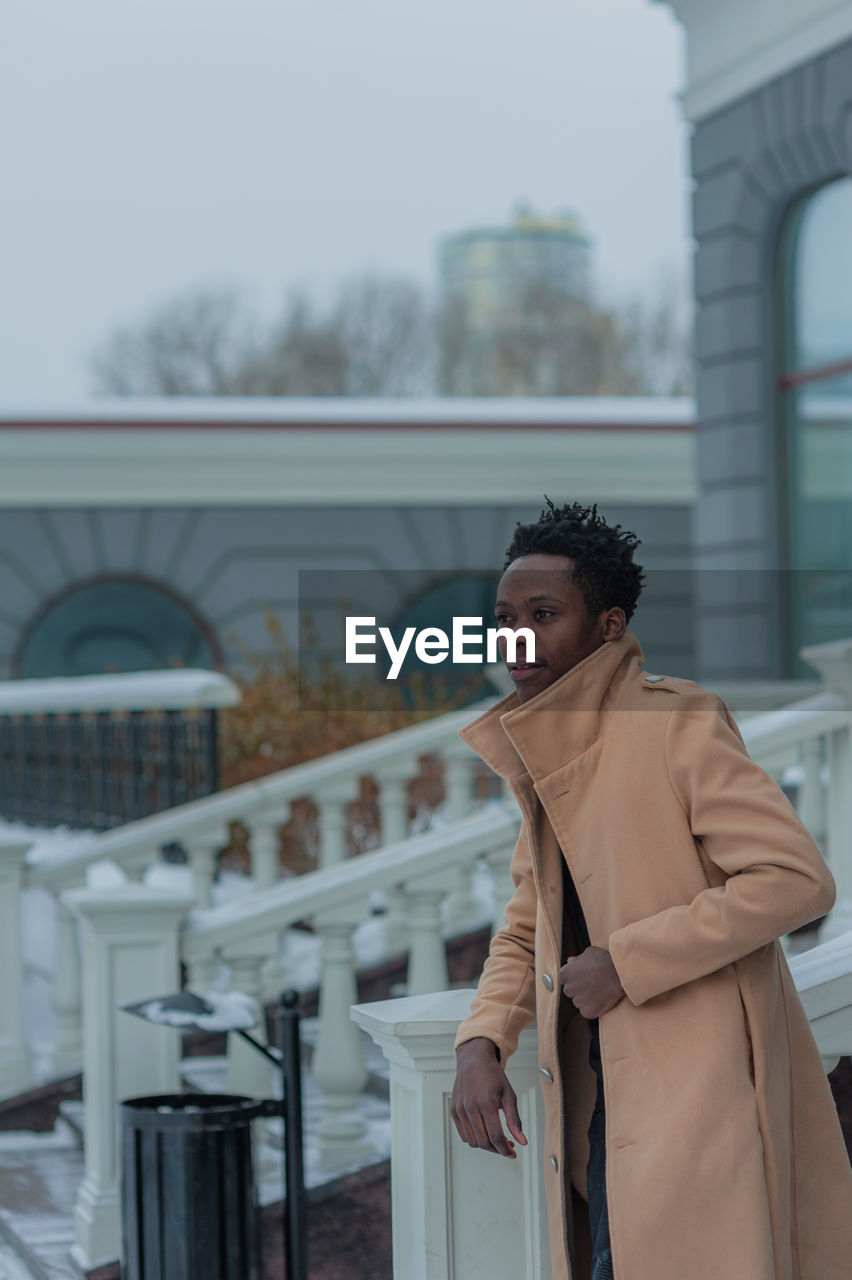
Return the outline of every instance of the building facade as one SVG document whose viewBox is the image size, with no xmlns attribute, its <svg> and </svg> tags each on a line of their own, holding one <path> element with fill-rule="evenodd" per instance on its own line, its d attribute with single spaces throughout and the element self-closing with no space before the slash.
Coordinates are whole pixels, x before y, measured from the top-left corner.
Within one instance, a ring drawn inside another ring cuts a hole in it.
<svg viewBox="0 0 852 1280">
<path fill-rule="evenodd" d="M 597 502 L 605 515 L 639 534 L 650 583 L 636 622 L 651 664 L 688 675 L 693 665 L 689 531 L 695 488 L 690 401 L 628 399 L 475 401 L 237 400 L 97 401 L 76 412 L 0 416 L 0 676 L 49 676 L 182 665 L 234 667 L 269 648 L 271 616 L 297 644 L 299 606 L 312 612 L 324 635 L 340 629 L 340 610 L 375 613 L 381 623 L 439 624 L 454 613 L 491 613 L 493 584 L 517 521 L 536 520 L 545 500 Z"/>
<path fill-rule="evenodd" d="M 852 4 L 815 0 L 672 0 L 671 6 L 685 28 L 688 71 L 683 103 L 693 131 L 696 328 L 697 496 L 695 529 L 698 660 L 708 678 L 798 674 L 800 645 L 852 635 L 852 263 L 847 240 L 852 217 Z"/>
</svg>

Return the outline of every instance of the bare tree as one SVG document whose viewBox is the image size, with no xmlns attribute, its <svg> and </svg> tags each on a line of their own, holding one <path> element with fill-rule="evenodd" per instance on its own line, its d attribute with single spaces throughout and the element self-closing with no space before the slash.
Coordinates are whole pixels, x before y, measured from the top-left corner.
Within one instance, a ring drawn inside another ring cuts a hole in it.
<svg viewBox="0 0 852 1280">
<path fill-rule="evenodd" d="M 690 387 L 689 349 L 672 282 L 663 282 L 656 295 L 613 310 L 597 306 L 538 282 L 497 314 L 478 318 L 460 296 L 448 299 L 439 317 L 434 315 L 420 286 L 404 278 L 369 273 L 343 281 L 330 305 L 322 310 L 303 293 L 290 292 L 278 320 L 264 326 L 253 316 L 242 294 L 234 290 L 199 290 L 167 302 L 139 324 L 119 329 L 96 351 L 92 365 L 98 393 L 121 395 L 210 395 L 399 396 L 433 394 L 500 396 L 606 394 L 677 394 Z"/>
<path fill-rule="evenodd" d="M 599 307 L 540 282 L 526 289 L 511 308 L 478 318 L 459 296 L 450 299 L 441 314 L 440 353 L 441 386 L 445 394 L 516 396 L 520 395 L 675 394 L 688 390 L 690 383 L 689 343 L 683 326 L 678 323 L 675 291 L 660 291 L 654 301 L 636 300 L 625 307 L 612 309 Z"/>
<path fill-rule="evenodd" d="M 253 361 L 254 325 L 241 296 L 235 289 L 202 289 L 174 299 L 155 309 L 140 325 L 123 327 L 112 334 L 94 353 L 92 367 L 98 393 L 123 396 L 153 394 L 176 395 L 224 395 L 240 391 L 245 369 Z"/>
<path fill-rule="evenodd" d="M 368 396 L 426 394 L 435 390 L 435 350 L 434 321 L 423 290 L 415 283 L 401 278 L 368 274 L 343 282 L 331 306 L 322 312 L 302 292 L 290 292 L 279 320 L 264 328 L 250 315 L 243 299 L 237 292 L 201 290 L 170 301 L 137 326 L 129 326 L 113 334 L 94 355 L 93 364 L 97 392 L 120 395 L 156 394 L 333 395 Z"/>
</svg>

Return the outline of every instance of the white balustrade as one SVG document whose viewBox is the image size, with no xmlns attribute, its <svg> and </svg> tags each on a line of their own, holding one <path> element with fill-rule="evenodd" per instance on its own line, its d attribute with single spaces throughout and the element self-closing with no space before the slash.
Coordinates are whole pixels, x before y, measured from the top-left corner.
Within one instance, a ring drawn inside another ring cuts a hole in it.
<svg viewBox="0 0 852 1280">
<path fill-rule="evenodd" d="M 407 917 L 410 939 L 407 988 L 410 995 L 419 995 L 444 990 L 448 985 L 447 959 L 442 927 L 441 906 L 446 896 L 446 877 L 440 874 L 422 878 L 405 886 L 404 897 L 407 904 Z"/>
<path fill-rule="evenodd" d="M 116 1115 L 118 1103 L 127 1097 L 178 1091 L 179 1038 L 173 1029 L 154 1026 L 121 1012 L 118 1005 L 168 994 L 178 989 L 178 928 L 193 899 L 144 886 L 130 884 L 111 889 L 82 889 L 67 891 L 63 900 L 81 922 L 83 990 L 85 1138 L 85 1176 L 77 1194 L 74 1258 L 85 1271 L 120 1257 L 119 1148 Z"/>
<path fill-rule="evenodd" d="M 459 1022 L 469 1013 L 472 991 L 455 990 L 429 995 L 353 1006 L 352 1018 L 381 1047 L 390 1064 L 390 1093 L 392 1133 L 391 1180 L 394 1275 L 409 1280 L 489 1280 L 493 1277 L 550 1277 L 543 1178 L 550 1172 L 544 1164 L 542 1101 L 535 1028 L 524 1031 L 506 1070 L 518 1096 L 520 1115 L 529 1146 L 517 1148 L 517 1160 L 509 1161 L 465 1146 L 456 1133 L 449 1112 L 456 1065 L 453 1044 Z M 792 958 L 790 966 L 827 1071 L 832 1069 L 840 1056 L 852 1054 L 852 932 Z"/>
<path fill-rule="evenodd" d="M 441 754 L 444 766 L 444 800 L 448 822 L 456 822 L 475 809 L 475 799 L 474 792 L 479 760 L 468 745 L 460 738 L 444 747 Z M 450 932 L 462 932 L 469 928 L 476 913 L 476 905 L 472 890 L 472 868 L 468 865 L 459 867 L 455 874 L 445 903 L 446 923 Z"/>
<path fill-rule="evenodd" d="M 250 847 L 252 876 L 259 892 L 272 888 L 280 878 L 280 849 L 281 827 L 289 818 L 289 805 L 287 811 L 274 819 L 266 820 L 259 818 L 252 821 L 250 832 Z M 284 976 L 280 959 L 281 935 L 276 933 L 260 971 L 260 988 L 262 1001 L 271 1001 L 280 996 L 284 983 Z"/>
<path fill-rule="evenodd" d="M 381 1048 L 389 1062 L 392 1136 L 391 1179 L 394 1275 L 405 1280 L 489 1280 L 496 1276 L 546 1280 L 549 1275 L 541 1151 L 543 1120 L 534 1029 L 522 1033 L 518 1049 L 508 1063 L 508 1075 L 516 1091 L 528 1148 L 520 1147 L 514 1162 L 466 1146 L 457 1135 L 448 1113 L 455 1072 L 454 1039 L 459 1022 L 469 1011 L 472 991 L 457 990 L 353 1007 L 352 1018 Z"/>
<path fill-rule="evenodd" d="M 378 796 L 381 847 L 396 843 L 406 837 L 409 826 L 409 787 L 414 771 L 414 762 L 405 759 L 396 768 L 383 766 Z M 399 890 L 394 887 L 387 891 L 386 897 L 387 905 L 384 919 L 386 952 L 389 956 L 406 951 L 408 943 L 406 919 L 406 904 Z"/>
<path fill-rule="evenodd" d="M 56 955 L 52 994 L 52 1004 L 57 1020 L 57 1031 L 52 1064 L 54 1075 L 60 1076 L 81 1070 L 83 1059 L 82 1015 L 82 995 L 77 921 L 67 904 L 61 898 L 56 900 Z"/>
<path fill-rule="evenodd" d="M 222 957 L 230 968 L 230 988 L 247 994 L 262 1006 L 262 968 L 275 944 L 274 935 L 262 934 L 241 941 L 223 950 Z M 270 1067 L 266 1059 L 237 1033 L 231 1032 L 228 1036 L 227 1092 L 248 1096 L 265 1097 L 270 1095 Z M 251 1034 L 263 1043 L 267 1041 L 264 1019 L 261 1014 L 260 1025 Z"/>
<path fill-rule="evenodd" d="M 184 839 L 182 843 L 185 849 L 188 863 L 193 875 L 193 887 L 197 907 L 204 908 L 211 906 L 212 885 L 215 879 L 218 854 L 229 843 L 229 832 L 220 825 L 208 831 L 194 833 Z"/>
<path fill-rule="evenodd" d="M 347 808 L 357 797 L 357 783 L 347 776 L 336 785 L 325 785 L 318 790 L 315 797 L 318 810 L 318 867 L 323 868 L 335 865 L 345 860 L 348 853 L 347 843 L 348 831 Z"/>
<path fill-rule="evenodd" d="M 363 1048 L 358 1030 L 350 1020 L 349 1011 L 357 996 L 355 960 L 351 935 L 366 913 L 365 903 L 353 903 L 322 914 L 315 921 L 315 930 L 322 939 L 322 961 L 319 1006 L 320 1029 L 312 1065 L 313 1078 L 324 1094 L 324 1110 L 318 1133 L 320 1163 L 326 1169 L 341 1169 L 358 1162 L 370 1152 L 365 1140 L 366 1126 L 357 1113 L 360 1096 L 368 1080 Z"/>
<path fill-rule="evenodd" d="M 0 939 L 3 972 L 0 981 L 0 1092 L 7 1093 L 26 1088 L 32 1080 L 29 1054 L 25 1038 L 24 1011 L 24 979 L 21 940 L 21 895 L 24 863 L 32 840 L 6 839 L 0 842 Z"/>
<path fill-rule="evenodd" d="M 491 929 L 492 937 L 505 921 L 505 910 L 514 892 L 514 883 L 511 876 L 511 862 L 514 846 L 504 841 L 499 843 L 484 856 L 492 873 L 494 884 L 494 910 Z"/>
</svg>

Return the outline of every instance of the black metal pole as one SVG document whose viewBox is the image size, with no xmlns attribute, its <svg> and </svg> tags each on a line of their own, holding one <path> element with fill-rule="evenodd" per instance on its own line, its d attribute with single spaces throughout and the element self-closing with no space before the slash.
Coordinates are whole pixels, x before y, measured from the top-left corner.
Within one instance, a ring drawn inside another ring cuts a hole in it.
<svg viewBox="0 0 852 1280">
<path fill-rule="evenodd" d="M 286 1270 L 287 1280 L 307 1280 L 307 1227 L 303 1151 L 301 1070 L 299 995 L 292 988 L 281 995 L 281 1036 L 283 1085 L 282 1102 L 282 1116 L 284 1127 L 284 1180 L 285 1184 L 284 1227 Z"/>
</svg>

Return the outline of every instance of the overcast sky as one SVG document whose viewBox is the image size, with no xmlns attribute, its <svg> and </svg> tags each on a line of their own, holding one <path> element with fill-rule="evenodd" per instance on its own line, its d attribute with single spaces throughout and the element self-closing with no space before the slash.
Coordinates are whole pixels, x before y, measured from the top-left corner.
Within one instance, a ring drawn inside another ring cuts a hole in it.
<svg viewBox="0 0 852 1280">
<path fill-rule="evenodd" d="M 0 128 L 3 132 L 0 259 L 0 404 L 75 400 L 92 393 L 88 360 L 99 339 L 175 294 L 200 285 L 245 285 L 258 306 L 271 313 L 291 284 L 327 292 L 339 278 L 369 269 L 409 274 L 433 286 L 438 236 L 475 225 L 502 225 L 520 199 L 545 212 L 574 208 L 593 237 L 599 291 L 608 299 L 652 288 L 665 271 L 689 279 L 688 137 L 676 96 L 683 83 L 681 33 L 669 9 L 646 0 L 123 0 L 5 0 L 0 27 Z"/>
</svg>

